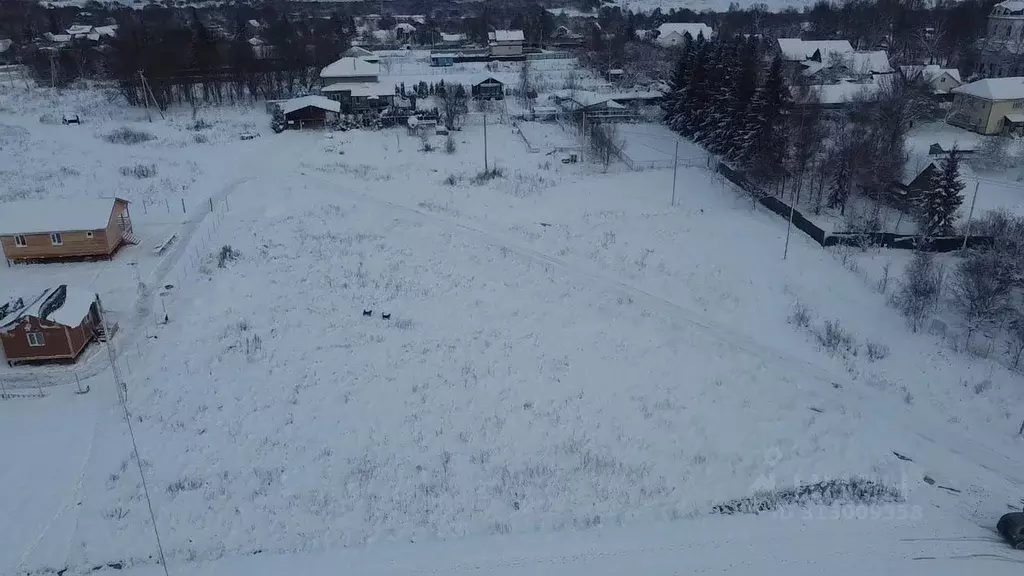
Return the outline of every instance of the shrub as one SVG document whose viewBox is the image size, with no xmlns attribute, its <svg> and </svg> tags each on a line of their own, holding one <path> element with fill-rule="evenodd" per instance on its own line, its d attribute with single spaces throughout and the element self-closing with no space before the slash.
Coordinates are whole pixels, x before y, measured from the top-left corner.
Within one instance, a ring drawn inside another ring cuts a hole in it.
<svg viewBox="0 0 1024 576">
<path fill-rule="evenodd" d="M 886 345 L 870 341 L 866 341 L 866 347 L 868 359 L 872 361 L 883 359 L 889 355 L 889 349 Z"/>
<path fill-rule="evenodd" d="M 218 268 L 225 268 L 227 263 L 235 261 L 240 256 L 240 252 L 236 251 L 229 245 L 223 245 L 218 255 Z"/>
<path fill-rule="evenodd" d="M 824 329 L 817 333 L 818 340 L 826 350 L 833 354 L 840 353 L 844 354 L 849 353 L 855 354 L 855 344 L 853 335 L 841 327 L 838 321 L 825 320 L 824 325 Z"/>
<path fill-rule="evenodd" d="M 484 170 L 476 174 L 471 180 L 473 184 L 480 185 L 485 183 L 495 178 L 502 177 L 504 176 L 504 170 L 498 167 L 494 167 L 487 170 Z"/>
<path fill-rule="evenodd" d="M 454 186 L 458 185 L 460 181 L 460 177 L 454 174 L 449 174 L 442 182 L 450 186 Z"/>
<path fill-rule="evenodd" d="M 136 145 L 155 139 L 153 135 L 146 132 L 127 127 L 121 127 L 107 134 L 104 138 L 107 142 L 115 144 Z"/>
<path fill-rule="evenodd" d="M 711 513 L 729 515 L 740 513 L 747 514 L 757 514 L 776 510 L 781 507 L 792 506 L 806 508 L 812 505 L 829 506 L 840 504 L 853 504 L 874 505 L 904 501 L 904 496 L 897 488 L 884 485 L 869 479 L 856 477 L 849 479 L 828 480 L 811 484 L 801 484 L 794 488 L 760 491 L 751 496 L 737 499 L 713 506 Z"/>
<path fill-rule="evenodd" d="M 793 305 L 793 313 L 789 316 L 788 321 L 795 326 L 802 328 L 808 328 L 811 321 L 811 315 L 810 311 L 806 305 L 798 301 Z"/>
<path fill-rule="evenodd" d="M 132 176 L 141 179 L 151 178 L 157 176 L 157 167 L 153 164 L 137 164 L 133 166 L 123 166 L 119 169 L 122 176 Z"/>
<path fill-rule="evenodd" d="M 48 124 L 52 125 L 61 124 L 62 118 L 58 115 L 54 113 L 45 113 L 39 116 L 39 122 L 42 124 Z"/>
<path fill-rule="evenodd" d="M 456 145 L 454 139 L 451 135 L 448 135 L 445 141 L 444 150 L 445 153 L 450 155 L 456 153 Z"/>
<path fill-rule="evenodd" d="M 430 152 L 434 151 L 434 146 L 429 137 L 424 134 L 421 138 L 421 146 L 420 150 L 424 152 Z"/>
<path fill-rule="evenodd" d="M 194 143 L 199 144 L 204 144 L 209 143 L 209 136 L 206 134 L 201 133 L 193 135 L 193 139 Z"/>
<path fill-rule="evenodd" d="M 208 122 L 201 118 L 198 118 L 188 125 L 188 129 L 194 131 L 199 131 L 211 128 L 213 124 Z"/>
</svg>

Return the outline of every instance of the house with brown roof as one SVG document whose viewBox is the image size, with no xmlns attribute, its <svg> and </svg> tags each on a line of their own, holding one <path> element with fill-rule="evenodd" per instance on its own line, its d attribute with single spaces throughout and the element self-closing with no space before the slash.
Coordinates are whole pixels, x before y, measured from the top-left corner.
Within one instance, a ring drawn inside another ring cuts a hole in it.
<svg viewBox="0 0 1024 576">
<path fill-rule="evenodd" d="M 13 202 L 0 204 L 0 242 L 6 259 L 10 262 L 48 261 L 78 258 L 109 258 L 123 243 L 138 244 L 138 240 L 134 235 L 127 200 L 116 198 L 87 198 Z"/>
<path fill-rule="evenodd" d="M 28 305 L 8 312 L 0 321 L 0 346 L 9 365 L 20 362 L 74 361 L 94 338 L 106 339 L 105 332 L 101 320 L 98 296 L 90 291 L 60 285 L 55 288 L 47 290 L 30 301 Z"/>
</svg>

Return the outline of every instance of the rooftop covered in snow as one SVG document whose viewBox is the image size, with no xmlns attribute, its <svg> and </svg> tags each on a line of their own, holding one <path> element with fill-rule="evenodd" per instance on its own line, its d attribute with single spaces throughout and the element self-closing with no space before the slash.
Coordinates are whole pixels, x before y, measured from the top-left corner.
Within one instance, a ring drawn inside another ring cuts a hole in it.
<svg viewBox="0 0 1024 576">
<path fill-rule="evenodd" d="M 322 96 L 311 95 L 302 97 L 290 99 L 280 103 L 283 113 L 288 114 L 307 107 L 313 107 L 336 113 L 340 111 L 340 103 Z"/>
<path fill-rule="evenodd" d="M 11 329 L 27 317 L 33 317 L 71 327 L 75 327 L 79 325 L 88 313 L 92 305 L 97 299 L 97 295 L 92 291 L 61 285 L 54 288 L 48 289 L 37 297 L 28 302 L 26 306 L 18 310 L 13 311 L 6 316 L 0 319 L 0 332 Z"/>
<path fill-rule="evenodd" d="M 525 38 L 523 30 L 497 30 L 488 33 L 489 40 L 496 42 L 523 42 Z"/>
<path fill-rule="evenodd" d="M 674 33 L 684 36 L 686 33 L 690 33 L 691 38 L 695 39 L 699 36 L 703 35 L 705 39 L 710 39 L 713 33 L 713 29 L 705 23 L 688 23 L 663 23 L 657 29 L 659 33 L 659 38 L 664 38 Z"/>
<path fill-rule="evenodd" d="M 57 232 L 86 231 L 106 229 L 118 198 L 61 198 L 63 199 L 23 201 L 0 203 L 0 235 L 33 234 L 43 234 Z"/>
<path fill-rule="evenodd" d="M 383 96 L 394 95 L 395 91 L 393 86 L 389 86 L 378 83 L 335 83 L 321 89 L 321 92 L 328 93 L 349 92 L 352 97 L 379 97 Z"/>
<path fill-rule="evenodd" d="M 323 69 L 320 74 L 320 78 L 337 78 L 354 77 L 375 76 L 379 75 L 380 69 L 379 64 L 375 62 L 369 62 L 362 58 L 346 56 L 332 63 Z"/>
<path fill-rule="evenodd" d="M 850 57 L 854 51 L 852 45 L 846 40 L 832 40 L 810 41 L 794 38 L 781 38 L 777 40 L 779 49 L 784 59 L 791 61 L 801 61 L 811 58 L 817 52 L 820 56 L 822 62 L 827 62 L 834 55 L 845 57 Z"/>
<path fill-rule="evenodd" d="M 988 78 L 965 84 L 952 90 L 955 94 L 964 94 L 988 100 L 1007 100 L 1024 99 L 1024 77 L 1009 77 L 1005 78 Z"/>
</svg>

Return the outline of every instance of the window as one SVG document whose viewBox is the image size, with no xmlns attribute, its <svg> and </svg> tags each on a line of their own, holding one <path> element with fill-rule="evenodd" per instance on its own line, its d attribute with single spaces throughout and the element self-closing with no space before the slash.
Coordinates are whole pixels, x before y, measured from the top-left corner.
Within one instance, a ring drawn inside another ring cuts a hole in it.
<svg viewBox="0 0 1024 576">
<path fill-rule="evenodd" d="M 93 231 L 87 231 L 86 233 L 86 237 L 87 239 L 91 239 L 95 236 L 94 235 Z"/>
<path fill-rule="evenodd" d="M 23 247 L 27 246 L 27 244 L 26 239 L 24 235 L 16 235 L 14 238 L 16 247 Z"/>
<path fill-rule="evenodd" d="M 51 233 L 50 236 L 52 245 L 59 246 L 63 245 L 63 239 L 61 233 Z"/>
<path fill-rule="evenodd" d="M 27 334 L 29 345 L 33 347 L 41 347 L 45 345 L 44 337 L 42 332 L 29 332 Z"/>
</svg>

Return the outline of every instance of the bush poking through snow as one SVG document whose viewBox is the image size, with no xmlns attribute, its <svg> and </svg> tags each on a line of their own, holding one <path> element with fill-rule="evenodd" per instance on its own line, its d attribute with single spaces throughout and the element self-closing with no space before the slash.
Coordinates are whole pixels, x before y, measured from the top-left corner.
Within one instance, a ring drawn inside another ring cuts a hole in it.
<svg viewBox="0 0 1024 576">
<path fill-rule="evenodd" d="M 904 502 L 904 497 L 899 489 L 881 484 L 866 478 L 855 477 L 850 479 L 828 480 L 812 484 L 804 484 L 796 487 L 777 490 L 760 491 L 751 496 L 737 499 L 713 506 L 712 513 L 726 515 L 739 514 L 759 514 L 790 506 L 805 508 L 811 506 L 830 506 L 844 504 L 871 505 Z"/>
<path fill-rule="evenodd" d="M 476 185 L 481 185 L 493 179 L 505 176 L 504 175 L 504 170 L 498 167 L 495 167 L 479 172 L 471 179 L 472 183 Z"/>
<path fill-rule="evenodd" d="M 194 131 L 198 131 L 205 130 L 210 128 L 214 125 L 208 122 L 201 118 L 198 118 L 192 122 L 188 125 L 188 129 Z"/>
<path fill-rule="evenodd" d="M 429 137 L 426 133 L 421 133 L 420 139 L 421 143 L 420 151 L 429 153 L 434 151 L 434 146 Z"/>
<path fill-rule="evenodd" d="M 900 311 L 908 318 L 912 331 L 917 332 L 922 326 L 925 319 L 937 305 L 940 293 L 941 281 L 939 272 L 934 263 L 932 255 L 924 252 L 917 252 L 906 271 L 899 292 L 895 295 L 893 300 Z"/>
<path fill-rule="evenodd" d="M 811 312 L 805 304 L 799 301 L 794 304 L 792 314 L 789 316 L 788 321 L 795 326 L 806 329 L 810 326 L 811 320 Z"/>
<path fill-rule="evenodd" d="M 444 150 L 445 153 L 450 155 L 456 153 L 456 144 L 454 138 L 450 135 L 448 135 L 445 141 Z"/>
<path fill-rule="evenodd" d="M 143 131 L 127 127 L 121 127 L 107 134 L 104 138 L 107 142 L 114 144 L 136 145 L 156 139 L 153 135 Z"/>
<path fill-rule="evenodd" d="M 186 476 L 175 481 L 168 485 L 167 492 L 173 496 L 181 492 L 185 492 L 194 491 L 200 489 L 204 484 L 203 480 L 199 478 L 188 476 Z"/>
<path fill-rule="evenodd" d="M 234 262 L 240 256 L 240 252 L 236 251 L 229 245 L 223 245 L 218 255 L 218 268 L 225 268 L 228 262 Z"/>
<path fill-rule="evenodd" d="M 889 354 L 889 349 L 886 345 L 870 341 L 865 342 L 866 348 L 867 356 L 870 361 L 880 360 L 886 358 Z"/>
<path fill-rule="evenodd" d="M 133 176 L 139 179 L 145 179 L 155 177 L 157 174 L 157 168 L 155 164 L 136 164 L 133 166 L 122 166 L 119 173 L 123 176 Z"/>
<path fill-rule="evenodd" d="M 823 329 L 816 333 L 818 339 L 822 346 L 832 354 L 840 354 L 844 356 L 851 354 L 856 355 L 856 345 L 853 335 L 849 332 L 842 328 L 838 320 L 835 321 L 825 320 Z"/>
<path fill-rule="evenodd" d="M 442 182 L 450 186 L 455 186 L 459 184 L 462 178 L 454 174 L 449 174 Z"/>
<path fill-rule="evenodd" d="M 193 134 L 193 139 L 194 143 L 199 144 L 205 144 L 210 142 L 208 134 L 199 133 L 194 135 Z"/>
</svg>

